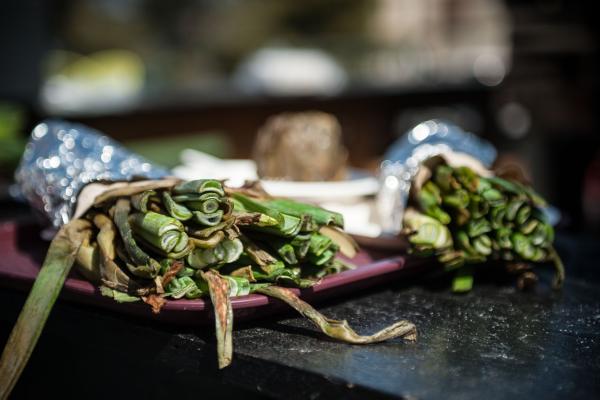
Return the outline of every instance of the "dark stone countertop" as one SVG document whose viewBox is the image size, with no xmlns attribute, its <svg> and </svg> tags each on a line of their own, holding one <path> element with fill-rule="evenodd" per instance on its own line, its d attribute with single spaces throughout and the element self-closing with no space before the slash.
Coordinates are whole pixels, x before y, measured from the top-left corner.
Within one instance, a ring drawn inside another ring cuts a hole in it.
<svg viewBox="0 0 600 400">
<path fill-rule="evenodd" d="M 509 283 L 499 283 L 487 276 L 481 276 L 471 294 L 451 295 L 443 279 L 424 277 L 393 282 L 317 305 L 326 316 L 347 320 L 360 333 L 370 333 L 397 319 L 410 319 L 420 328 L 418 343 L 404 343 L 401 339 L 367 346 L 347 345 L 332 341 L 317 332 L 306 320 L 288 314 L 237 325 L 234 334 L 234 360 L 232 366 L 221 371 L 217 369 L 212 327 L 187 328 L 159 325 L 64 301 L 58 302 L 26 370 L 15 390 L 13 398 L 61 397 L 66 398 L 229 398 L 242 396 L 249 399 L 266 397 L 292 399 L 347 398 L 499 399 L 510 398 L 597 398 L 600 393 L 600 282 L 597 263 L 600 250 L 592 237 L 559 236 L 558 246 L 570 272 L 564 289 L 560 292 L 549 289 L 550 274 L 542 273 L 540 285 L 533 292 L 519 292 Z M 4 343 L 24 299 L 23 292 L 0 290 L 0 343 Z"/>
</svg>

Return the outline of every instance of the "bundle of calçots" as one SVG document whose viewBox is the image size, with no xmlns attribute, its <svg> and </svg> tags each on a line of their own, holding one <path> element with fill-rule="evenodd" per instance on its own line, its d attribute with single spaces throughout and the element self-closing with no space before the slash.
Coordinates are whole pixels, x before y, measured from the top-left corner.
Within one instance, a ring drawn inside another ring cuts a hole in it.
<svg viewBox="0 0 600 400">
<path fill-rule="evenodd" d="M 414 253 L 422 255 L 435 255 L 447 271 L 454 271 L 453 290 L 457 292 L 470 291 L 473 283 L 473 265 L 497 259 L 511 271 L 519 273 L 518 286 L 523 287 L 535 282 L 538 278 L 531 270 L 532 263 L 552 262 L 556 270 L 553 286 L 559 288 L 564 280 L 563 264 L 553 247 L 554 232 L 541 208 L 547 203 L 529 187 L 521 183 L 491 175 L 484 177 L 465 166 L 455 168 L 438 160 L 430 167 L 429 174 L 411 194 L 412 207 L 404 215 L 404 226 Z"/>
<path fill-rule="evenodd" d="M 44 264 L 4 351 L 0 365 L 0 384 L 7 395 L 25 365 L 70 268 L 74 262 L 85 277 L 97 283 L 103 294 L 120 302 L 143 300 L 158 312 L 167 299 L 210 297 L 215 313 L 219 367 L 225 367 L 231 362 L 233 313 L 229 297 L 256 292 L 282 300 L 313 322 L 328 336 L 351 343 L 372 343 L 399 336 L 413 341 L 417 331 L 412 323 L 402 320 L 371 336 L 360 336 L 343 321 L 328 319 L 283 286 L 304 288 L 313 285 L 322 277 L 352 267 L 337 257 L 339 252 L 351 257 L 356 250 L 354 243 L 342 230 L 343 222 L 341 215 L 310 205 L 288 200 L 270 198 L 256 187 L 237 189 L 225 188 L 219 180 L 180 181 L 172 178 L 154 181 L 136 182 L 105 191 L 96 197 L 91 208 L 80 218 L 76 218 L 61 228 L 50 245 Z"/>
</svg>

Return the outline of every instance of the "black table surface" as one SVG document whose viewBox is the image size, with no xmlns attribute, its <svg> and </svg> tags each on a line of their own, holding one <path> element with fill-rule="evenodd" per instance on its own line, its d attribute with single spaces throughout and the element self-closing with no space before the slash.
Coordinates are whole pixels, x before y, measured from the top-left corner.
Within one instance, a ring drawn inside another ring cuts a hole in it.
<svg viewBox="0 0 600 400">
<path fill-rule="evenodd" d="M 598 270 L 600 247 L 596 237 L 563 234 L 558 237 L 557 246 L 566 263 L 568 278 L 562 291 L 554 291 L 549 288 L 551 273 L 541 273 L 540 283 L 533 291 L 520 292 L 510 282 L 499 282 L 488 275 L 478 276 L 475 289 L 466 295 L 451 294 L 444 278 L 425 276 L 397 280 L 317 305 L 327 316 L 348 320 L 360 333 L 370 333 L 398 319 L 409 319 L 418 325 L 420 339 L 415 343 L 406 343 L 399 339 L 367 346 L 341 344 L 328 339 L 314 329 L 309 322 L 290 313 L 236 325 L 234 335 L 234 360 L 230 367 L 218 371 L 212 326 L 193 328 L 161 325 L 61 300 L 57 302 L 31 360 L 13 393 L 13 398 L 131 398 L 193 399 L 204 398 L 283 398 L 288 399 L 375 398 L 469 399 L 540 398 L 598 398 L 600 391 L 600 277 Z M 0 293 L 0 343 L 4 343 L 24 301 L 25 293 L 3 289 Z"/>
</svg>

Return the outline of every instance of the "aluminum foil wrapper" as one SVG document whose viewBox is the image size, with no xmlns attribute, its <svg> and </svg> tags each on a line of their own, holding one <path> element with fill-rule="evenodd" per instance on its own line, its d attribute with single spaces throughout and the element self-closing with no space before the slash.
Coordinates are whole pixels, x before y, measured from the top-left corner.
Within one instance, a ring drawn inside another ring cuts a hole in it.
<svg viewBox="0 0 600 400">
<path fill-rule="evenodd" d="M 380 189 L 377 196 L 376 205 L 379 222 L 383 232 L 389 234 L 398 234 L 402 228 L 402 219 L 407 203 L 412 181 L 417 173 L 422 162 L 434 156 L 450 152 L 466 154 L 478 160 L 486 167 L 490 167 L 496 157 L 497 153 L 493 145 L 471 133 L 466 132 L 456 125 L 444 120 L 427 120 L 415 126 L 393 144 L 386 153 L 380 168 Z"/>
<path fill-rule="evenodd" d="M 56 228 L 68 222 L 73 214 L 77 201 L 78 194 L 85 185 L 92 182 L 117 181 L 127 181 L 145 178 L 156 179 L 170 175 L 169 171 L 128 150 L 118 143 L 100 132 L 84 125 L 58 120 L 47 120 L 37 125 L 32 132 L 19 166 L 15 174 L 17 186 L 15 195 L 25 199 L 34 208 L 45 214 Z"/>
</svg>

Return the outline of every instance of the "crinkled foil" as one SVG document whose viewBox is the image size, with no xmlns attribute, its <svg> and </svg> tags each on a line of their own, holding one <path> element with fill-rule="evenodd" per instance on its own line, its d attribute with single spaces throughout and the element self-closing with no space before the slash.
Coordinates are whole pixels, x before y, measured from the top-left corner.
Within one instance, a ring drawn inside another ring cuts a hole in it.
<svg viewBox="0 0 600 400">
<path fill-rule="evenodd" d="M 47 120 L 37 125 L 33 130 L 15 176 L 17 184 L 17 196 L 24 198 L 34 208 L 45 214 L 56 228 L 68 222 L 74 210 L 80 190 L 88 183 L 100 181 L 126 181 L 143 178 L 154 179 L 164 177 L 170 174 L 168 170 L 153 164 L 146 159 L 131 152 L 115 141 L 98 131 L 86 126 L 59 120 Z"/>
<path fill-rule="evenodd" d="M 484 166 L 489 167 L 496 158 L 497 152 L 493 145 L 471 133 L 466 132 L 456 125 L 443 120 L 427 120 L 415 126 L 395 142 L 386 153 L 380 168 L 380 189 L 377 196 L 376 205 L 379 222 L 383 232 L 390 234 L 398 234 L 402 228 L 402 219 L 407 203 L 412 181 L 417 173 L 422 162 L 431 157 L 451 151 L 467 154 L 481 161 Z"/>
</svg>

